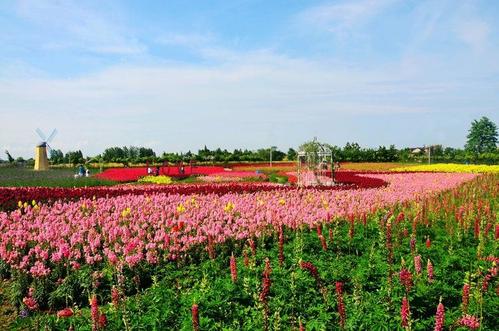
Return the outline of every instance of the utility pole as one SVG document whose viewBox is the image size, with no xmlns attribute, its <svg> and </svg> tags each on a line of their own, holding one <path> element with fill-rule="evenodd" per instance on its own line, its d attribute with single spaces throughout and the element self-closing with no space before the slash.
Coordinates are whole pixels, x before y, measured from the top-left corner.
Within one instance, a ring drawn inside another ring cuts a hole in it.
<svg viewBox="0 0 499 331">
<path fill-rule="evenodd" d="M 272 167 L 272 152 L 278 148 L 276 146 L 272 146 L 271 148 L 270 146 L 270 167 Z"/>
</svg>

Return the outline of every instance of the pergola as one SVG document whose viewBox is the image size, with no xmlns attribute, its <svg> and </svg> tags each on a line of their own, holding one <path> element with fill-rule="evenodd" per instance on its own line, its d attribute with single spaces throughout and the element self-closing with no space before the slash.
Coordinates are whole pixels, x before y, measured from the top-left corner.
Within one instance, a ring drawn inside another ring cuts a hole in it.
<svg viewBox="0 0 499 331">
<path fill-rule="evenodd" d="M 334 185 L 333 173 L 334 167 L 331 149 L 325 145 L 318 142 L 316 138 L 312 142 L 312 146 L 306 150 L 299 150 L 297 156 L 297 168 L 298 186 Z"/>
</svg>

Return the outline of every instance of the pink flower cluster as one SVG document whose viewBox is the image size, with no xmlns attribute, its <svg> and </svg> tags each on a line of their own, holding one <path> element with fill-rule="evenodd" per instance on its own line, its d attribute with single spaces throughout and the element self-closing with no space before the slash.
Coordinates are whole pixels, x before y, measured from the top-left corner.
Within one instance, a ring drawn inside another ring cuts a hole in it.
<svg viewBox="0 0 499 331">
<path fill-rule="evenodd" d="M 133 267 L 142 262 L 156 264 L 162 261 L 176 258 L 178 254 L 198 245 L 204 246 L 223 243 L 228 239 L 246 239 L 270 233 L 282 226 L 292 229 L 305 225 L 315 229 L 319 223 L 338 217 L 360 216 L 379 208 L 390 206 L 396 203 L 422 198 L 435 192 L 452 188 L 473 178 L 474 174 L 438 173 L 412 173 L 408 174 L 377 174 L 373 176 L 389 183 L 388 187 L 344 191 L 308 189 L 249 192 L 243 193 L 172 194 L 158 193 L 120 196 L 111 198 L 84 199 L 74 202 L 57 202 L 50 206 L 44 205 L 17 209 L 9 213 L 0 212 L 0 259 L 12 267 L 38 277 L 47 276 L 55 265 L 67 265 L 77 269 L 81 264 L 97 264 L 105 262 L 118 267 L 124 266 Z"/>
</svg>

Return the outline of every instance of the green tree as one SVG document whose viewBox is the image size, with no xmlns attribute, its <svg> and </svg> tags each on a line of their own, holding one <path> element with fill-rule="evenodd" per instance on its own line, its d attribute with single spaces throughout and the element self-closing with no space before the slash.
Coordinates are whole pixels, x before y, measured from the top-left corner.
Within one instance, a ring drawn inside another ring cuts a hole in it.
<svg viewBox="0 0 499 331">
<path fill-rule="evenodd" d="M 496 152 L 497 148 L 498 138 L 498 132 L 497 127 L 494 122 L 490 121 L 487 117 L 483 117 L 479 120 L 474 120 L 471 125 L 471 127 L 467 136 L 467 142 L 465 148 L 466 150 L 475 154 L 487 153 L 491 153 Z"/>
<path fill-rule="evenodd" d="M 62 151 L 58 149 L 51 149 L 50 152 L 50 161 L 52 161 L 52 163 L 57 164 L 62 163 L 64 160 L 64 155 Z"/>
<path fill-rule="evenodd" d="M 296 160 L 297 154 L 297 153 L 293 148 L 289 148 L 287 153 L 287 157 L 286 155 L 288 161 L 292 161 Z"/>
</svg>

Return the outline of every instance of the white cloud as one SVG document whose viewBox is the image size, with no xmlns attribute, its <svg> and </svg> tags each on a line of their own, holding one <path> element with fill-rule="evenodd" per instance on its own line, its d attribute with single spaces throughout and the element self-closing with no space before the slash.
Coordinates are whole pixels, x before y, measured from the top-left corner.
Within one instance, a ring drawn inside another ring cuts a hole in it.
<svg viewBox="0 0 499 331">
<path fill-rule="evenodd" d="M 59 132 L 53 145 L 64 150 L 85 149 L 84 153 L 94 154 L 111 145 L 139 144 L 152 146 L 159 151 L 167 149 L 182 150 L 192 149 L 203 144 L 203 135 L 208 134 L 212 143 L 227 146 L 226 138 L 249 130 L 260 135 L 251 142 L 257 146 L 265 145 L 278 125 L 287 137 L 285 128 L 299 123 L 310 128 L 327 126 L 333 118 L 354 114 L 365 116 L 430 112 L 433 108 L 427 104 L 451 88 L 444 83 L 432 82 L 426 75 L 423 80 L 414 80 L 396 67 L 365 70 L 355 69 L 322 61 L 311 61 L 291 58 L 268 51 L 240 54 L 239 60 L 206 66 L 168 64 L 152 66 L 116 66 L 98 73 L 70 79 L 41 78 L 0 80 L 0 123 L 16 123 L 1 129 L 0 140 L 6 146 L 22 146 L 20 153 L 28 157 L 36 140 L 33 131 L 36 127 L 48 130 L 56 126 Z M 246 139 L 252 135 L 248 133 L 239 139 Z"/>
<path fill-rule="evenodd" d="M 338 3 L 320 5 L 309 8 L 300 14 L 300 18 L 309 24 L 324 28 L 334 33 L 341 35 L 347 34 L 356 28 L 362 26 L 389 6 L 395 2 L 394 0 L 357 0 L 355 1 L 346 1 Z"/>
</svg>

